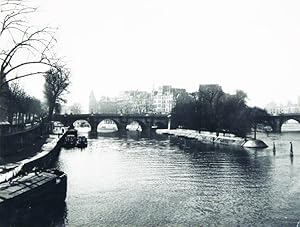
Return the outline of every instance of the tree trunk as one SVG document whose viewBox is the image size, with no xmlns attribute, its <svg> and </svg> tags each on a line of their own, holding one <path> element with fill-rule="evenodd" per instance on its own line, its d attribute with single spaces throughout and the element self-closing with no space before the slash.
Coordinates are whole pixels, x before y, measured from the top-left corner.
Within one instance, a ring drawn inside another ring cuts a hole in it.
<svg viewBox="0 0 300 227">
<path fill-rule="evenodd" d="M 49 105 L 48 117 L 48 121 L 51 122 L 52 120 L 54 108 L 54 105 L 52 104 Z"/>
</svg>

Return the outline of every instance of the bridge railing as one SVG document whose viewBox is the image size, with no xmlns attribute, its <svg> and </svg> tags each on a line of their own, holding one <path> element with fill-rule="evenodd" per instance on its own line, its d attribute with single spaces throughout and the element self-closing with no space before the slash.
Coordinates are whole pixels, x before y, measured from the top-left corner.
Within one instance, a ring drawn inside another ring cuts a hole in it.
<svg viewBox="0 0 300 227">
<path fill-rule="evenodd" d="M 98 113 L 80 114 L 74 114 L 70 113 L 72 114 L 54 114 L 53 116 L 54 120 L 55 118 L 68 117 L 80 117 L 78 116 L 86 117 L 90 116 L 91 117 L 127 117 L 171 117 L 171 115 L 169 114 L 157 114 L 153 113 L 149 114 L 130 114 L 114 113 L 108 114 L 110 113 Z"/>
</svg>

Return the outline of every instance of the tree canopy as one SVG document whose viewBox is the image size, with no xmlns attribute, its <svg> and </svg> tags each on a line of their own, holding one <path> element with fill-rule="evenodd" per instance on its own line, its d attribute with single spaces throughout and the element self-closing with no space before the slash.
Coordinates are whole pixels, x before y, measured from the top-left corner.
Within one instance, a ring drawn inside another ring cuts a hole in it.
<svg viewBox="0 0 300 227">
<path fill-rule="evenodd" d="M 53 50 L 56 43 L 56 40 L 54 36 L 55 29 L 48 27 L 37 27 L 29 23 L 29 19 L 38 10 L 29 3 L 31 2 L 24 0 L 0 0 L 0 121 L 4 121 L 6 120 L 11 109 L 8 102 L 9 96 L 11 93 L 10 88 L 11 90 L 10 82 L 25 77 L 36 75 L 43 75 L 52 67 L 56 67 L 60 61 L 56 56 Z"/>
<path fill-rule="evenodd" d="M 44 93 L 48 106 L 48 119 L 52 121 L 52 117 L 54 110 L 59 110 L 60 108 L 61 103 L 67 102 L 64 96 L 68 91 L 68 89 L 67 89 L 70 84 L 70 72 L 62 66 L 56 66 L 47 71 L 45 75 Z"/>
<path fill-rule="evenodd" d="M 43 111 L 41 101 L 33 97 L 28 95 L 20 86 L 18 83 L 12 83 L 9 90 L 8 99 L 8 110 L 9 114 L 8 118 L 10 123 L 12 120 L 13 114 L 16 113 L 30 114 L 41 115 Z"/>
<path fill-rule="evenodd" d="M 52 66 L 57 63 L 58 60 L 52 50 L 56 41 L 54 37 L 54 30 L 48 27 L 37 28 L 27 23 L 27 18 L 35 12 L 36 8 L 29 6 L 27 1 L 21 0 L 0 0 L 0 90 L 7 82 L 32 75 L 42 74 Z"/>
<path fill-rule="evenodd" d="M 219 132 L 230 132 L 240 136 L 246 136 L 246 134 L 250 132 L 252 126 L 253 128 L 257 121 L 257 115 L 266 115 L 267 113 L 263 110 L 256 107 L 252 108 L 246 105 L 247 94 L 241 90 L 237 90 L 235 94 L 226 94 L 219 85 L 201 85 L 198 92 L 191 94 L 187 97 L 178 99 L 172 113 L 174 120 L 176 126 L 180 125 L 186 128 Z"/>
</svg>

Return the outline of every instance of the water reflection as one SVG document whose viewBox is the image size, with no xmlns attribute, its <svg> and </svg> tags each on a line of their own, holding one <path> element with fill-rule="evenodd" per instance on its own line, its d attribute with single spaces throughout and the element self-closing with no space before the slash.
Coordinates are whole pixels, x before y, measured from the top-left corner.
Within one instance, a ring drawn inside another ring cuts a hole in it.
<svg viewBox="0 0 300 227">
<path fill-rule="evenodd" d="M 67 219 L 67 207 L 65 202 L 57 203 L 37 204 L 30 206 L 32 207 L 14 209 L 0 214 L 0 226 L 38 226 L 36 227 L 45 226 L 65 226 Z"/>
</svg>

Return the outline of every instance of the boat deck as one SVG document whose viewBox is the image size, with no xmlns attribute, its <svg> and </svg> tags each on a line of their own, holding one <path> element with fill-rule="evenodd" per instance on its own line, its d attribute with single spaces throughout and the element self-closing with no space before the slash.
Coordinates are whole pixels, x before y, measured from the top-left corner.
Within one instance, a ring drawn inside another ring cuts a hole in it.
<svg viewBox="0 0 300 227">
<path fill-rule="evenodd" d="M 13 198 L 39 187 L 40 186 L 45 184 L 57 178 L 57 175 L 49 172 L 38 172 L 36 173 L 32 172 L 22 177 L 18 177 L 12 181 L 3 183 L 0 184 L 0 204 L 5 201 Z"/>
</svg>

